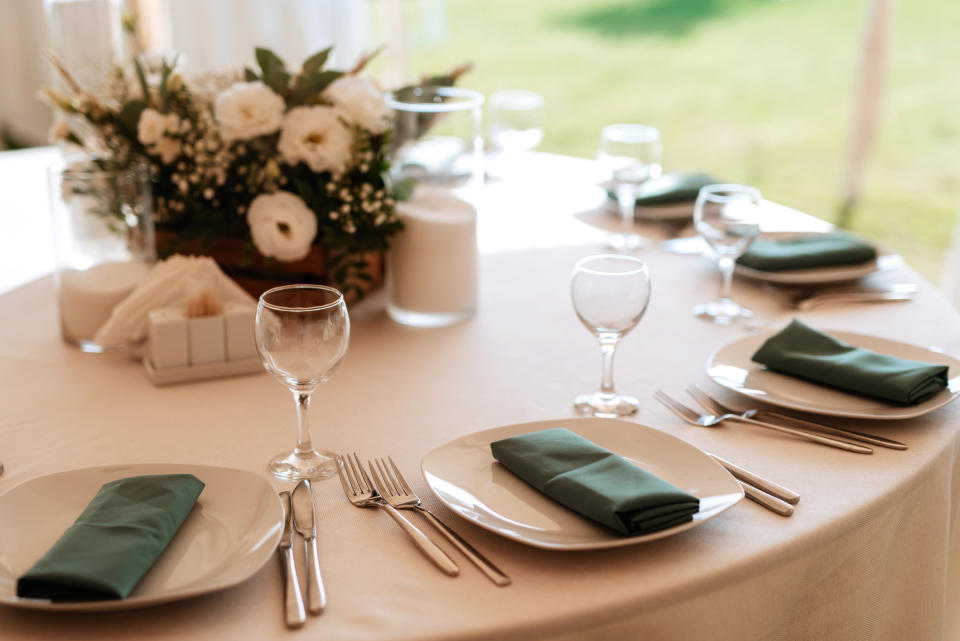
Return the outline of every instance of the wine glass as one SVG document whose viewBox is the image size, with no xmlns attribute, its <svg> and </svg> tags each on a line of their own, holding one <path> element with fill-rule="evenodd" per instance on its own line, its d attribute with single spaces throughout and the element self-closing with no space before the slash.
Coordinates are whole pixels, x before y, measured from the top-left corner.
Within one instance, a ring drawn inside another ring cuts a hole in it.
<svg viewBox="0 0 960 641">
<path fill-rule="evenodd" d="M 753 316 L 752 312 L 736 303 L 730 297 L 731 282 L 736 259 L 744 253 L 759 233 L 759 221 L 761 194 L 756 188 L 731 183 L 704 186 L 699 192 L 694 209 L 694 222 L 697 231 L 713 250 L 722 278 L 720 299 L 696 306 L 693 314 L 710 319 L 717 324 L 730 324 L 741 318 L 749 318 Z"/>
<path fill-rule="evenodd" d="M 646 311 L 650 299 L 651 287 L 649 272 L 646 263 L 634 257 L 620 254 L 608 254 L 582 258 L 574 267 L 571 284 L 571 293 L 574 309 L 581 322 L 599 338 L 602 360 L 601 386 L 599 391 L 577 396 L 574 407 L 579 413 L 602 417 L 615 417 L 633 414 L 638 410 L 639 402 L 635 397 L 618 394 L 613 385 L 613 361 L 616 348 L 622 338 L 636 326 Z"/>
<path fill-rule="evenodd" d="M 544 111 L 544 100 L 542 95 L 533 91 L 517 90 L 506 90 L 493 93 L 488 101 L 488 137 L 492 146 L 500 150 L 501 154 L 494 166 L 493 178 L 505 176 L 516 167 L 519 154 L 536 148 L 543 139 Z"/>
<path fill-rule="evenodd" d="M 647 245 L 648 241 L 633 231 L 634 215 L 636 197 L 642 184 L 648 180 L 660 176 L 662 169 L 661 161 L 662 151 L 661 135 L 658 129 L 652 126 L 635 124 L 614 124 L 603 127 L 597 155 L 597 160 L 608 173 L 613 185 L 621 218 L 621 232 L 611 238 L 610 246 L 614 251 L 629 252 Z"/>
<path fill-rule="evenodd" d="M 311 394 L 319 384 L 327 381 L 346 354 L 349 340 L 350 321 L 342 293 L 335 288 L 319 285 L 295 284 L 273 288 L 263 293 L 259 300 L 256 318 L 256 343 L 258 352 L 266 370 L 292 391 L 296 403 L 298 420 L 298 441 L 295 450 L 274 457 L 267 466 L 274 475 L 282 479 L 329 478 L 338 472 L 334 453 L 314 449 L 311 440 L 308 417 Z"/>
</svg>

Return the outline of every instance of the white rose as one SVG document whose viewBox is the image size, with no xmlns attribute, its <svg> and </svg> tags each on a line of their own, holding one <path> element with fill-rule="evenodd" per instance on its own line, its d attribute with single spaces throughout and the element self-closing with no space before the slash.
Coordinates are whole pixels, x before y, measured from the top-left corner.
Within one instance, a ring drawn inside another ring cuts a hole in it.
<svg viewBox="0 0 960 641">
<path fill-rule="evenodd" d="M 151 108 L 145 108 L 141 113 L 137 126 L 137 132 L 139 141 L 146 146 L 152 145 L 159 142 L 166 129 L 166 117 L 158 111 Z"/>
<path fill-rule="evenodd" d="M 323 95 L 328 100 L 342 111 L 346 120 L 353 125 L 359 126 L 375 134 L 382 133 L 388 129 L 392 115 L 392 111 L 387 105 L 382 92 L 372 80 L 366 77 L 351 74 L 342 76 L 328 86 Z"/>
<path fill-rule="evenodd" d="M 315 172 L 329 171 L 334 172 L 342 171 L 351 156 L 353 140 L 352 132 L 341 121 L 342 113 L 335 108 L 322 106 L 305 106 L 292 109 L 285 118 L 278 143 L 278 152 L 285 163 L 293 165 L 303 161 Z"/>
<path fill-rule="evenodd" d="M 262 255 L 275 258 L 283 262 L 291 262 L 303 259 L 307 256 L 317 232 L 317 218 L 301 198 L 291 192 L 279 191 L 271 194 L 261 194 L 251 202 L 247 215 L 247 221 L 250 228 L 254 244 Z"/>
<path fill-rule="evenodd" d="M 214 115 L 219 125 L 224 140 L 245 140 L 277 131 L 281 125 L 286 105 L 282 97 L 261 82 L 237 82 L 216 97 L 214 104 Z"/>
<path fill-rule="evenodd" d="M 165 136 L 162 136 L 155 145 L 148 148 L 149 152 L 160 155 L 161 159 L 164 164 L 170 164 L 178 157 L 181 151 L 181 144 L 179 140 Z"/>
</svg>

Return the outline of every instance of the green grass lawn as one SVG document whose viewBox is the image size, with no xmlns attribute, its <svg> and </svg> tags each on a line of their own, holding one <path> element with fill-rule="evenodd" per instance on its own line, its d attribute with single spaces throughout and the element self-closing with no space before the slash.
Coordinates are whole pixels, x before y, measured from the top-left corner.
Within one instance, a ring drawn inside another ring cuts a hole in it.
<svg viewBox="0 0 960 641">
<path fill-rule="evenodd" d="M 508 87 L 541 91 L 548 103 L 544 151 L 593 157 L 600 128 L 605 124 L 625 121 L 653 124 L 663 130 L 666 169 L 705 169 L 727 180 L 754 184 L 769 198 L 835 221 L 850 125 L 865 1 L 857 0 L 513 0 L 426 0 L 406 3 L 412 28 L 413 72 L 436 72 L 470 59 L 476 67 L 460 84 L 487 93 Z M 960 23 L 960 4 L 938 0 L 914 0 L 898 3 L 883 118 L 852 227 L 901 251 L 917 269 L 936 281 L 960 203 L 960 42 L 954 26 Z M 430 28 L 424 12 L 441 6 L 446 10 L 446 29 Z"/>
</svg>

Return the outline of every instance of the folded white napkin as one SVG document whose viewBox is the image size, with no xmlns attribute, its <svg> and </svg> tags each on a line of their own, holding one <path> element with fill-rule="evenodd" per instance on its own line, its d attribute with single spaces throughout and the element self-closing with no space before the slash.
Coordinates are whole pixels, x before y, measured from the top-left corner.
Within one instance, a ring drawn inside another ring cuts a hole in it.
<svg viewBox="0 0 960 641">
<path fill-rule="evenodd" d="M 189 284 L 201 281 L 212 283 L 219 300 L 223 304 L 234 301 L 255 305 L 254 298 L 226 275 L 212 258 L 205 256 L 186 256 L 177 254 L 157 263 L 146 277 L 128 297 L 115 306 L 109 318 L 93 337 L 96 342 L 109 345 L 139 342 L 146 337 L 148 329 L 148 317 L 151 310 L 162 307 L 179 306 L 186 308 Z"/>
</svg>

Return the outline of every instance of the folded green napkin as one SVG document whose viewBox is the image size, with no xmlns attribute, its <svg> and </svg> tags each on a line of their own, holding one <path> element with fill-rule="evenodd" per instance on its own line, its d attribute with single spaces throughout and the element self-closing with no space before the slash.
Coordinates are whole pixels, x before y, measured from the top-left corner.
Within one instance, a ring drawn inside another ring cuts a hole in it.
<svg viewBox="0 0 960 641">
<path fill-rule="evenodd" d="M 704 186 L 723 182 L 703 172 L 687 173 L 668 173 L 649 180 L 641 185 L 636 200 L 636 205 L 645 207 L 688 202 L 692 205 L 696 199 L 700 189 Z M 617 199 L 614 191 L 608 190 L 608 195 L 612 198 Z"/>
<path fill-rule="evenodd" d="M 26 598 L 49 599 L 53 601 L 91 601 L 126 598 L 162 553 L 187 516 L 205 485 L 191 474 L 171 474 L 130 477 L 104 484 L 83 512 L 46 554 L 42 557 L 17 581 L 17 596 Z"/>
<path fill-rule="evenodd" d="M 635 203 L 640 206 L 649 206 L 678 203 L 695 201 L 701 188 L 705 186 L 722 182 L 710 175 L 702 172 L 694 173 L 667 173 L 643 183 L 640 188 Z"/>
<path fill-rule="evenodd" d="M 775 370 L 839 389 L 903 404 L 915 404 L 926 400 L 946 388 L 948 367 L 903 359 L 852 346 L 811 328 L 794 319 L 787 327 L 768 339 L 753 356 L 753 360 Z"/>
<path fill-rule="evenodd" d="M 845 232 L 834 232 L 830 233 L 793 237 L 782 240 L 756 239 L 737 261 L 741 265 L 763 271 L 773 271 L 835 266 L 861 263 L 875 259 L 877 254 L 873 246 Z"/>
<path fill-rule="evenodd" d="M 564 428 L 555 428 L 508 438 L 491 443 L 492 455 L 508 469 L 533 487 L 565 506 L 624 535 L 642 535 L 690 521 L 699 508 L 699 499 L 649 473 L 617 455 Z"/>
</svg>

